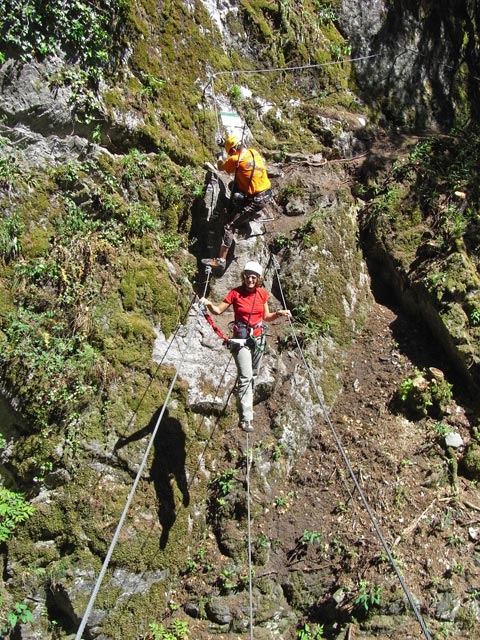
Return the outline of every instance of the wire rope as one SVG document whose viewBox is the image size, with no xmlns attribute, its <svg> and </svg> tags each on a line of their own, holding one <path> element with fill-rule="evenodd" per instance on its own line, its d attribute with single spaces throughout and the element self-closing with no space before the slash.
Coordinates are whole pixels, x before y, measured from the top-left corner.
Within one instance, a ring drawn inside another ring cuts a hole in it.
<svg viewBox="0 0 480 640">
<path fill-rule="evenodd" d="M 111 543 L 104 561 L 88 604 L 74 640 L 81 640 L 84 629 L 89 618 L 100 587 L 107 569 L 121 530 L 142 474 L 146 465 L 149 454 L 168 403 L 179 373 L 177 369 L 170 385 L 167 395 L 148 444 L 135 479 L 131 489 Z"/>
<path fill-rule="evenodd" d="M 247 533 L 248 555 L 249 588 L 249 621 L 250 639 L 253 640 L 253 596 L 252 573 L 252 554 L 251 531 L 250 495 L 250 472 L 253 461 L 253 448 L 250 452 L 249 443 L 249 436 L 247 431 L 246 438 L 247 472 L 246 474 L 247 496 Z"/>
<path fill-rule="evenodd" d="M 371 55 L 353 58 L 314 64 L 282 67 L 262 68 L 242 70 L 243 69 L 219 71 L 211 75 L 212 81 L 216 77 L 222 75 L 248 74 L 259 73 L 265 73 L 285 71 L 292 71 L 309 69 L 341 64 L 356 62 L 377 57 L 381 54 L 369 54 Z"/>
<path fill-rule="evenodd" d="M 391 565 L 400 583 L 415 616 L 427 640 L 431 640 L 431 636 L 424 620 L 420 612 L 417 607 L 387 543 L 382 533 L 379 525 L 362 490 L 338 435 L 331 421 L 310 367 L 307 362 L 304 354 L 294 329 L 292 321 L 289 320 L 296 345 L 313 387 L 326 422 L 329 427 L 341 456 L 363 504 L 371 521 L 377 535 L 387 555 Z M 275 258 L 271 255 L 271 260 L 274 268 L 283 307 L 286 308 L 286 302 L 281 283 L 279 273 L 279 267 Z"/>
<path fill-rule="evenodd" d="M 105 558 L 101 569 L 75 637 L 75 640 L 81 640 L 85 627 L 87 623 L 104 577 L 112 556 L 129 509 L 145 467 L 152 447 L 175 385 L 177 379 L 180 373 L 181 367 L 177 367 L 173 378 L 168 389 L 166 397 L 146 449 L 136 476 L 128 496 L 118 524 Z M 168 351 L 172 345 L 179 331 L 180 322 L 162 358 L 161 362 L 163 362 Z M 193 333 L 189 328 L 186 342 L 185 353 L 187 353 Z M 207 271 L 207 277 L 205 285 L 205 291 L 207 289 L 211 273 L 211 269 Z M 193 304 L 193 300 L 187 312 L 187 317 Z M 182 357 L 181 362 L 184 361 Z"/>
</svg>

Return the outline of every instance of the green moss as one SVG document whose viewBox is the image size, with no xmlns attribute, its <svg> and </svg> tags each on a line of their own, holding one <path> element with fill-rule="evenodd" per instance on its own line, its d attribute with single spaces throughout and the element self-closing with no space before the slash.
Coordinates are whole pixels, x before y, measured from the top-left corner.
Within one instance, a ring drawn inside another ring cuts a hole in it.
<svg viewBox="0 0 480 640">
<path fill-rule="evenodd" d="M 123 338 L 128 342 L 135 340 L 141 339 L 149 341 L 153 340 L 155 336 L 153 329 L 149 321 L 138 311 L 133 312 L 123 313 L 117 313 L 112 319 L 112 328 L 115 333 Z"/>
<path fill-rule="evenodd" d="M 467 449 L 462 461 L 465 473 L 467 477 L 473 480 L 478 481 L 480 480 L 480 447 L 477 443 L 473 443 L 468 445 Z"/>
<path fill-rule="evenodd" d="M 130 311 L 134 309 L 136 301 L 136 291 L 135 272 L 131 271 L 126 273 L 120 286 L 120 291 L 122 298 L 123 305 L 126 311 Z"/>
<path fill-rule="evenodd" d="M 64 513 L 60 505 L 51 503 L 49 504 L 40 504 L 36 509 L 28 525 L 28 530 L 33 540 L 52 540 L 59 536 L 63 537 L 65 533 L 65 520 Z"/>
<path fill-rule="evenodd" d="M 102 630 L 106 637 L 115 638 L 126 638 L 147 637 L 149 632 L 149 623 L 163 619 L 168 606 L 168 590 L 169 584 L 166 580 L 165 583 L 160 583 L 153 585 L 149 591 L 130 596 L 126 601 L 117 602 L 117 606 L 109 611 L 107 620 L 102 626 Z"/>
<path fill-rule="evenodd" d="M 60 436 L 41 432 L 31 435 L 24 435 L 16 440 L 13 447 L 13 454 L 15 461 L 17 475 L 30 481 L 36 476 L 42 477 L 49 469 L 59 461 L 59 456 L 57 447 L 61 441 Z M 28 410 L 35 414 L 35 399 Z"/>
<path fill-rule="evenodd" d="M 15 309 L 14 299 L 11 290 L 6 287 L 5 283 L 0 280 L 0 327 L 6 319 Z"/>
<path fill-rule="evenodd" d="M 121 91 L 117 88 L 113 88 L 108 90 L 103 93 L 102 97 L 107 107 L 112 108 L 118 109 L 123 111 L 125 108 L 124 99 Z"/>
<path fill-rule="evenodd" d="M 179 319 L 179 307 L 186 303 L 180 299 L 178 289 L 171 280 L 166 266 L 153 260 L 143 259 L 131 265 L 127 263 L 126 271 L 120 289 L 125 310 L 132 309 L 134 304 L 137 312 L 142 312 L 147 317 L 151 317 L 154 322 L 160 322 L 162 331 L 168 336 L 177 324 Z M 148 332 L 144 333 L 144 337 L 153 336 L 153 331 L 150 327 Z M 136 322 L 136 330 L 141 329 Z"/>
<path fill-rule="evenodd" d="M 258 30 L 258 33 L 264 41 L 269 41 L 273 38 L 272 28 L 265 18 L 262 12 L 262 9 L 276 9 L 275 5 L 271 2 L 266 2 L 263 0 L 241 0 L 241 5 L 245 11 L 246 14 Z"/>
</svg>

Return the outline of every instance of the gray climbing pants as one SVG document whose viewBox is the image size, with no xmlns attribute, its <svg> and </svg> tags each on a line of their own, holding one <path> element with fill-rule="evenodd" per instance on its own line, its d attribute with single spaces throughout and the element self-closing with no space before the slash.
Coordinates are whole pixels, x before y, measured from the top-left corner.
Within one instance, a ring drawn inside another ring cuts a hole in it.
<svg viewBox="0 0 480 640">
<path fill-rule="evenodd" d="M 246 345 L 233 352 L 238 374 L 237 381 L 237 410 L 241 421 L 253 421 L 253 392 L 265 346 L 265 337 L 263 336 L 256 340 L 256 344 L 251 346 Z"/>
</svg>

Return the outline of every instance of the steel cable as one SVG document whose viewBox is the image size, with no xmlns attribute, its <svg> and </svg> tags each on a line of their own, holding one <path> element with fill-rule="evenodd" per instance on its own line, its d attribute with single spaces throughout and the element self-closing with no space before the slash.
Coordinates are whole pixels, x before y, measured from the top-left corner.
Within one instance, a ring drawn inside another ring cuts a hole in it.
<svg viewBox="0 0 480 640">
<path fill-rule="evenodd" d="M 253 640 L 253 597 L 252 574 L 252 554 L 251 531 L 250 497 L 250 471 L 253 460 L 253 448 L 250 452 L 249 445 L 249 436 L 247 431 L 246 440 L 247 471 L 246 475 L 247 493 L 247 534 L 248 556 L 249 588 L 249 619 L 250 639 Z"/>
<path fill-rule="evenodd" d="M 114 550 L 136 490 L 147 462 L 149 454 L 155 440 L 157 433 L 170 399 L 175 384 L 181 370 L 181 365 L 176 370 L 175 374 L 171 382 L 165 399 L 143 457 L 139 468 L 126 502 L 114 535 L 111 542 L 95 585 L 86 609 L 76 634 L 75 640 L 81 640 L 83 632 L 90 616 L 94 604 Z M 167 353 L 177 336 L 180 325 L 179 323 L 162 358 L 161 362 L 163 362 Z M 188 330 L 185 351 L 187 353 L 193 334 L 191 327 Z M 207 289 L 211 272 L 211 268 L 207 273 L 207 277 L 205 285 L 205 292 Z M 187 317 L 193 305 L 193 299 L 186 314 Z M 179 364 L 185 361 L 182 357 Z M 199 310 L 197 310 L 197 320 L 199 316 Z"/>
<path fill-rule="evenodd" d="M 382 533 L 379 525 L 362 490 L 338 435 L 331 421 L 310 367 L 307 362 L 293 326 L 293 321 L 289 319 L 290 325 L 295 342 L 303 363 L 307 372 L 321 408 L 325 421 L 330 429 L 340 454 L 370 519 L 377 535 L 387 555 L 391 565 L 400 583 L 415 616 L 427 640 L 431 640 L 431 636 L 424 620 L 416 605 L 414 600 L 397 565 L 389 547 Z M 276 258 L 272 255 L 271 260 L 275 273 L 279 289 L 282 304 L 285 309 L 287 308 L 279 273 L 279 266 Z"/>
</svg>

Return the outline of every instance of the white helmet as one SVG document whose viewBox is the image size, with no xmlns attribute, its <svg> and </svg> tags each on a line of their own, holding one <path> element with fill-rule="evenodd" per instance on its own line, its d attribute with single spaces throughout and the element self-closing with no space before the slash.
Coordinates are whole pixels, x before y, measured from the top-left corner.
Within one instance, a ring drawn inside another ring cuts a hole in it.
<svg viewBox="0 0 480 640">
<path fill-rule="evenodd" d="M 254 273 L 260 277 L 262 277 L 263 273 L 263 270 L 261 266 L 258 262 L 254 261 L 250 261 L 246 263 L 244 268 L 244 272 L 250 272 Z"/>
</svg>

